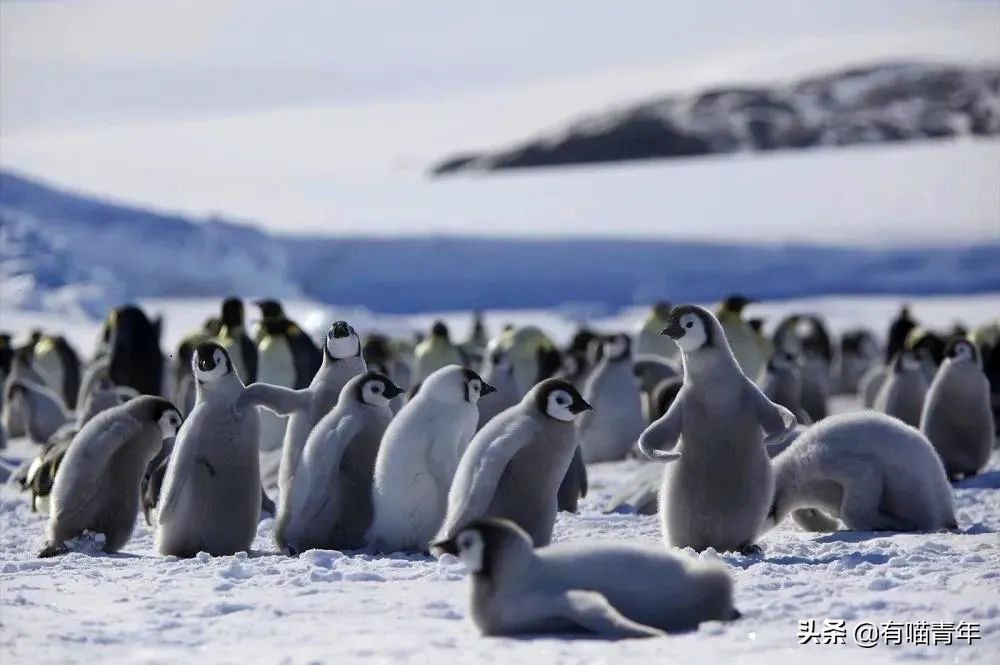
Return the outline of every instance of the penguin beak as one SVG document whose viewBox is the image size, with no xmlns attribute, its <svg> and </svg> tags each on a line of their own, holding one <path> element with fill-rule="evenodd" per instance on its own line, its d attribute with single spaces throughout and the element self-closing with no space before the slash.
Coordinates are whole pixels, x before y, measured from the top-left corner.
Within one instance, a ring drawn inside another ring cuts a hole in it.
<svg viewBox="0 0 1000 665">
<path fill-rule="evenodd" d="M 684 330 L 681 326 L 679 321 L 672 321 L 670 325 L 661 331 L 661 335 L 665 335 L 674 340 L 681 338 L 684 334 Z"/>
<path fill-rule="evenodd" d="M 333 337 L 338 339 L 348 337 L 350 334 L 350 329 L 348 325 L 345 321 L 337 321 L 331 326 L 331 330 Z"/>
<path fill-rule="evenodd" d="M 404 393 L 405 391 L 393 383 L 391 382 L 384 382 L 384 390 L 383 394 L 385 398 L 390 400 Z"/>
<path fill-rule="evenodd" d="M 457 556 L 459 552 L 457 545 L 454 539 L 448 539 L 431 543 L 430 547 L 431 553 L 437 556 L 440 556 L 444 554 L 450 554 L 454 556 Z"/>
<path fill-rule="evenodd" d="M 593 410 L 593 406 L 581 398 L 577 397 L 571 405 L 569 409 L 571 413 L 575 415 L 589 410 Z"/>
<path fill-rule="evenodd" d="M 483 381 L 481 385 L 481 391 L 480 395 L 484 396 L 488 394 L 496 392 L 497 390 L 495 387 Z"/>
</svg>

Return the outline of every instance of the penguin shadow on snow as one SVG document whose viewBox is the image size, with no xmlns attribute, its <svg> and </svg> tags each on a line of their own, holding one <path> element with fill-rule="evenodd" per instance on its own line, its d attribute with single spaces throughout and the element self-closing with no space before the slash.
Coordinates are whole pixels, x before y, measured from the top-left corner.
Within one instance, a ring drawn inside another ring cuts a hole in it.
<svg viewBox="0 0 1000 665">
<path fill-rule="evenodd" d="M 969 477 L 963 479 L 952 483 L 953 489 L 1000 489 L 1000 469 L 994 469 Z"/>
</svg>

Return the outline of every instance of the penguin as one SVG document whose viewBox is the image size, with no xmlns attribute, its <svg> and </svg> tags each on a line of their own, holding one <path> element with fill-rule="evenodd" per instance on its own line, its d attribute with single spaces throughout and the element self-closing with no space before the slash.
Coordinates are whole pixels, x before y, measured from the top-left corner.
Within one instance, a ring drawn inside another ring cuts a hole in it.
<svg viewBox="0 0 1000 665">
<path fill-rule="evenodd" d="M 717 309 L 717 317 L 732 353 L 744 374 L 749 377 L 758 377 L 764 365 L 766 358 L 757 334 L 742 317 L 746 305 L 757 302 L 739 294 L 732 294 L 724 299 Z"/>
<path fill-rule="evenodd" d="M 874 364 L 862 377 L 859 384 L 858 391 L 861 398 L 862 406 L 866 409 L 874 409 L 879 394 L 889 375 L 889 370 L 888 366 L 879 364 Z"/>
<path fill-rule="evenodd" d="M 623 459 L 633 447 L 644 427 L 641 399 L 633 372 L 630 338 L 623 334 L 616 334 L 607 338 L 604 344 L 604 356 L 592 373 L 583 392 L 585 400 L 595 408 L 577 419 L 577 431 L 585 463 L 592 463 Z"/>
<path fill-rule="evenodd" d="M 274 300 L 263 300 L 256 303 L 260 309 L 262 317 L 255 338 L 258 351 L 258 364 L 257 381 L 261 383 L 295 389 L 308 387 L 322 364 L 323 354 L 299 325 L 286 316 L 280 303 Z M 271 413 L 261 413 L 260 418 L 260 452 L 266 455 L 282 447 L 287 421 Z M 267 473 L 268 477 L 277 474 L 277 464 L 272 464 Z"/>
<path fill-rule="evenodd" d="M 938 453 L 950 478 L 975 475 L 984 467 L 989 460 L 996 435 L 991 409 L 989 384 L 983 372 L 978 348 L 967 339 L 957 338 L 950 342 L 945 353 L 945 359 L 929 388 L 919 427 Z"/>
<path fill-rule="evenodd" d="M 361 352 L 361 341 L 354 328 L 344 321 L 337 321 L 330 326 L 324 343 L 322 364 L 308 388 L 298 391 L 305 408 L 293 412 L 288 421 L 284 438 L 278 476 L 279 505 L 289 505 L 292 484 L 305 446 L 311 430 L 336 404 L 343 388 L 350 380 L 366 371 L 366 365 Z M 279 542 L 285 540 L 282 530 L 284 522 L 280 520 L 276 527 L 275 535 Z"/>
<path fill-rule="evenodd" d="M 675 400 L 683 384 L 683 380 L 682 375 L 674 378 L 665 379 L 658 384 L 654 390 L 651 401 L 651 405 L 650 422 L 654 422 L 665 415 Z"/>
<path fill-rule="evenodd" d="M 178 343 L 171 365 L 172 383 L 170 392 L 173 402 L 186 417 L 193 407 L 195 398 L 195 382 L 191 369 L 191 359 L 195 349 L 199 344 L 216 339 L 220 333 L 222 324 L 219 318 L 210 317 L 204 323 L 201 329 L 186 336 Z"/>
<path fill-rule="evenodd" d="M 719 551 L 739 551 L 747 555 L 761 552 L 754 542 L 770 506 L 774 480 L 763 434 L 773 437 L 783 436 L 797 424 L 790 411 L 770 401 L 742 372 L 729 347 L 720 322 L 708 311 L 692 304 L 674 308 L 665 331 L 681 348 L 684 368 L 683 386 L 667 414 L 644 431 L 639 440 L 639 448 L 648 458 L 674 460 L 665 470 L 659 510 L 667 543 L 675 547 L 691 547 L 699 551 L 712 547 Z M 681 454 L 669 452 L 682 439 Z"/>
<path fill-rule="evenodd" d="M 932 381 L 939 365 L 943 362 L 947 342 L 944 337 L 935 332 L 920 326 L 910 331 L 906 339 L 905 348 L 912 350 L 920 361 L 922 370 L 928 384 Z"/>
<path fill-rule="evenodd" d="M 573 424 L 578 415 L 592 408 L 569 382 L 559 379 L 547 379 L 536 386 L 515 406 L 505 411 L 493 420 L 472 439 L 457 468 L 448 496 L 448 510 L 437 540 L 450 539 L 474 520 L 483 517 L 505 518 L 514 522 L 529 534 L 537 548 L 550 542 L 558 508 L 557 491 L 566 474 L 577 447 Z"/>
<path fill-rule="evenodd" d="M 841 337 L 839 354 L 836 359 L 834 374 L 836 378 L 835 383 L 836 393 L 851 395 L 859 393 L 862 379 L 870 369 L 880 363 L 878 345 L 873 335 L 865 329 L 856 329 L 845 332 Z"/>
<path fill-rule="evenodd" d="M 802 380 L 799 367 L 795 356 L 785 350 L 778 350 L 772 354 L 758 383 L 761 390 L 769 400 L 791 411 L 800 424 L 811 424 L 812 420 L 802 407 L 801 401 L 802 385 Z"/>
<path fill-rule="evenodd" d="M 283 414 L 305 408 L 306 402 L 296 390 L 258 383 L 245 388 L 224 348 L 213 342 L 205 342 L 196 347 L 192 360 L 197 389 L 196 405 L 178 432 L 162 484 L 156 536 L 156 547 L 163 556 L 191 557 L 202 551 L 217 556 L 248 550 L 254 538 L 260 513 L 262 492 L 258 452 L 259 423 L 257 407 L 262 406 Z"/>
<path fill-rule="evenodd" d="M 635 357 L 633 365 L 633 373 L 638 381 L 642 404 L 643 417 L 646 425 L 650 424 L 658 417 L 656 413 L 657 409 L 655 402 L 655 391 L 658 385 L 665 380 L 679 378 L 681 374 L 679 367 L 672 361 L 656 356 L 644 355 Z"/>
<path fill-rule="evenodd" d="M 647 317 L 642 323 L 636 336 L 635 351 L 637 356 L 647 355 L 671 360 L 677 358 L 679 354 L 679 349 L 670 339 L 660 334 L 667 323 L 672 304 L 666 301 L 660 301 L 653 304 Z"/>
<path fill-rule="evenodd" d="M 131 387 L 141 394 L 152 395 L 159 395 L 163 387 L 163 357 L 159 344 L 160 331 L 158 322 L 153 322 L 135 305 L 128 305 L 114 309 L 108 319 L 109 333 L 109 375 L 115 385 Z"/>
<path fill-rule="evenodd" d="M 471 574 L 471 617 L 482 634 L 486 636 L 575 632 L 610 638 L 653 637 L 669 632 L 693 630 L 703 621 L 737 619 L 741 615 L 733 606 L 733 582 L 724 566 L 716 562 L 705 562 L 648 545 L 617 541 L 563 542 L 533 550 L 530 537 L 514 523 L 501 519 L 483 519 L 472 522 L 453 538 L 434 544 L 437 551 L 459 557 Z"/>
<path fill-rule="evenodd" d="M 6 390 L 6 401 L 21 414 L 27 436 L 33 443 L 44 444 L 62 427 L 73 420 L 73 415 L 64 406 L 61 398 L 56 392 L 44 385 L 37 384 L 15 377 L 9 381 Z"/>
<path fill-rule="evenodd" d="M 435 321 L 431 329 L 430 336 L 417 345 L 415 351 L 414 374 L 413 383 L 421 383 L 431 374 L 441 368 L 450 365 L 466 365 L 466 360 L 460 349 L 452 344 L 448 327 L 441 321 Z"/>
<path fill-rule="evenodd" d="M 555 377 L 568 380 L 579 390 L 583 390 L 586 380 L 593 368 L 593 363 L 590 351 L 592 343 L 596 342 L 599 349 L 599 338 L 597 334 L 586 328 L 581 328 L 574 335 L 569 345 L 562 355 L 561 366 Z"/>
<path fill-rule="evenodd" d="M 770 528 L 779 523 L 789 512 L 812 508 L 828 518 L 840 519 L 848 529 L 867 531 L 931 531 L 957 528 L 952 493 L 942 463 L 929 441 L 916 429 L 898 420 L 876 412 L 867 412 L 833 415 L 806 430 L 793 444 L 775 458 L 775 491 L 766 526 Z"/>
<path fill-rule="evenodd" d="M 389 401 L 403 391 L 382 374 L 368 371 L 349 380 L 345 385 L 334 408 L 320 420 L 310 433 L 286 500 L 280 503 L 275 532 L 279 547 L 294 554 L 310 549 L 352 550 L 361 548 L 373 517 L 372 482 L 376 457 L 382 437 L 392 417 Z"/>
<path fill-rule="evenodd" d="M 560 485 L 557 492 L 557 505 L 558 511 L 563 512 L 577 513 L 579 500 L 587 496 L 589 481 L 582 451 L 579 444 L 575 444 L 570 464 Z"/>
<path fill-rule="evenodd" d="M 33 347 L 33 354 L 35 366 L 46 381 L 46 385 L 59 394 L 66 407 L 70 410 L 76 409 L 81 379 L 80 371 L 81 367 L 79 358 L 77 354 L 64 337 L 58 336 L 42 335 Z"/>
<path fill-rule="evenodd" d="M 919 360 L 913 351 L 905 349 L 898 353 L 890 365 L 886 379 L 877 396 L 874 407 L 876 410 L 897 418 L 914 427 L 919 427 L 928 386 Z"/>
<path fill-rule="evenodd" d="M 248 385 L 256 382 L 257 368 L 257 348 L 246 332 L 244 308 L 242 301 L 234 296 L 224 299 L 221 306 L 220 327 L 215 340 L 224 347 L 232 360 L 235 368 L 241 379 Z"/>
<path fill-rule="evenodd" d="M 495 339 L 487 347 L 482 368 L 481 375 L 486 382 L 495 388 L 495 392 L 479 403 L 479 418 L 477 431 L 482 429 L 486 424 L 498 414 L 517 404 L 520 400 L 514 380 L 513 365 L 507 353 Z"/>
<path fill-rule="evenodd" d="M 440 527 L 445 515 L 449 490 L 459 461 L 474 433 L 478 420 L 477 404 L 480 398 L 495 391 L 476 372 L 457 365 L 451 365 L 435 371 L 421 385 L 419 392 L 397 413 L 384 434 L 376 460 L 373 489 L 375 516 L 365 541 L 379 552 L 412 551 L 427 552 L 430 540 Z"/>
<path fill-rule="evenodd" d="M 984 372 L 990 385 L 991 403 L 994 417 L 995 429 L 1000 432 L 1000 318 L 986 323 L 974 329 L 969 338 L 979 348 Z"/>
<path fill-rule="evenodd" d="M 906 347 L 906 340 L 911 331 L 917 327 L 917 323 L 912 317 L 908 305 L 903 304 L 896 316 L 891 323 L 888 332 L 885 353 L 885 360 L 886 364 L 891 363 L 898 353 Z"/>
<path fill-rule="evenodd" d="M 23 401 L 19 399 L 12 402 L 8 397 L 9 389 L 15 381 L 21 381 L 37 386 L 45 387 L 45 380 L 35 369 L 33 363 L 33 344 L 13 348 L 10 364 L 10 370 L 3 385 L 3 397 L 2 424 L 7 436 L 14 438 L 27 436 L 26 421 L 23 411 Z M 56 394 L 56 400 L 61 402 Z"/>
<path fill-rule="evenodd" d="M 562 355 L 549 337 L 538 326 L 525 326 L 516 328 L 512 327 L 506 329 L 500 337 L 502 346 L 507 352 L 513 366 L 513 373 L 518 399 L 522 398 L 535 384 L 556 374 L 562 366 Z"/>
<path fill-rule="evenodd" d="M 139 506 L 139 489 L 143 472 L 162 445 L 162 440 L 175 436 L 182 423 L 181 413 L 168 401 L 160 397 L 141 396 L 122 405 L 111 408 L 94 418 L 77 433 L 67 449 L 52 489 L 48 542 L 38 556 L 44 558 L 68 552 L 65 542 L 87 530 L 104 535 L 104 552 L 117 552 L 128 542 L 134 528 Z"/>
</svg>

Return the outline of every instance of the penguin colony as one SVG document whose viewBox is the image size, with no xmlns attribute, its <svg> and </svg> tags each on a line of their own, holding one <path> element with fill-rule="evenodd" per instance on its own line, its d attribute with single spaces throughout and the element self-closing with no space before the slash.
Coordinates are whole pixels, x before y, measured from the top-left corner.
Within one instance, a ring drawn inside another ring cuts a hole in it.
<svg viewBox="0 0 1000 665">
<path fill-rule="evenodd" d="M 0 448 L 9 437 L 25 437 L 40 447 L 37 457 L 10 474 L 49 521 L 41 558 L 67 553 L 87 534 L 112 553 L 127 546 L 141 507 L 162 556 L 227 555 L 250 549 L 261 515 L 274 515 L 276 546 L 292 557 L 309 549 L 426 553 L 459 558 L 471 574 L 471 617 L 484 635 L 577 631 L 611 638 L 656 636 L 695 628 L 705 620 L 736 620 L 732 581 L 723 564 L 703 562 L 669 548 L 763 554 L 757 539 L 790 515 L 804 530 L 926 531 L 958 529 L 949 482 L 978 474 L 996 446 L 1000 380 L 1000 322 L 943 334 L 921 327 L 904 306 L 890 326 L 883 348 L 871 330 L 847 330 L 837 345 L 821 318 L 806 313 L 785 317 L 765 337 L 762 321 L 743 318 L 750 299 L 732 294 L 715 309 L 657 302 L 634 335 L 582 330 L 562 349 L 537 327 L 508 325 L 493 339 L 478 312 L 468 341 L 456 343 L 440 320 L 416 341 L 360 334 L 346 321 L 334 322 L 319 345 L 273 300 L 256 301 L 260 320 L 250 328 L 241 299 L 226 298 L 218 313 L 165 357 L 160 348 L 160 323 L 130 304 L 111 311 L 102 327 L 93 357 L 85 364 L 64 338 L 37 332 L 22 346 L 0 333 Z M 632 457 L 651 459 L 607 510 L 660 515 L 665 548 L 617 542 L 551 543 L 558 510 L 572 511 L 587 491 L 587 465 Z M 869 410 L 827 417 L 830 394 L 856 394 Z"/>
</svg>

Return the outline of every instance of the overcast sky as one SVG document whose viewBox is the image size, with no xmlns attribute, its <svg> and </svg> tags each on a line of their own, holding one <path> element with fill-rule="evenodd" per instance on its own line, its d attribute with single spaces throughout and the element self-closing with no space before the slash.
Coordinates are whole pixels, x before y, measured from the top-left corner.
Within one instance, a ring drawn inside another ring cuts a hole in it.
<svg viewBox="0 0 1000 665">
<path fill-rule="evenodd" d="M 437 186 L 422 179 L 423 168 L 455 150 L 493 146 L 546 129 L 576 115 L 638 98 L 715 82 L 779 79 L 832 67 L 890 57 L 1000 63 L 1000 2 L 989 0 L 786 0 L 671 2 L 585 2 L 581 0 L 515 0 L 501 3 L 336 1 L 300 2 L 199 2 L 0 2 L 0 162 L 3 166 L 103 194 L 195 214 L 218 212 L 249 218 L 269 227 L 296 230 L 357 231 L 358 188 L 405 197 L 416 188 Z M 426 228 L 408 220 L 403 199 L 385 229 L 416 233 Z M 438 195 L 421 191 L 412 204 L 424 205 Z"/>
</svg>

